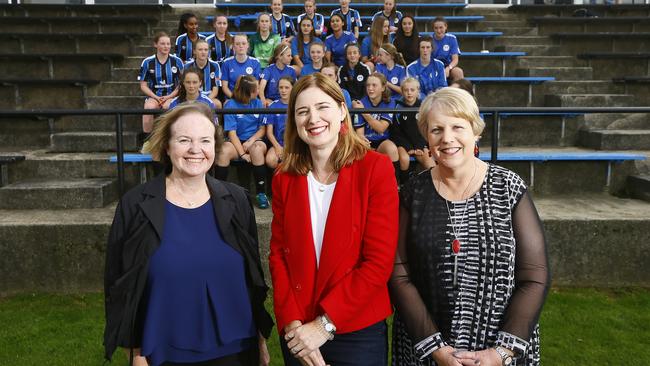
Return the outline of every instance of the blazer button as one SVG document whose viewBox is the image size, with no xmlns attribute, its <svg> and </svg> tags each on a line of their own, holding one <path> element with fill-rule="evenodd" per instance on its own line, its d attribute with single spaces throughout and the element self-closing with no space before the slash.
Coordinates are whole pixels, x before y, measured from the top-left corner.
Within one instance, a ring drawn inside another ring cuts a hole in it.
<svg viewBox="0 0 650 366">
<path fill-rule="evenodd" d="M 298 291 L 302 290 L 300 289 L 302 288 L 300 284 L 296 284 L 295 286 L 295 290 Z"/>
</svg>

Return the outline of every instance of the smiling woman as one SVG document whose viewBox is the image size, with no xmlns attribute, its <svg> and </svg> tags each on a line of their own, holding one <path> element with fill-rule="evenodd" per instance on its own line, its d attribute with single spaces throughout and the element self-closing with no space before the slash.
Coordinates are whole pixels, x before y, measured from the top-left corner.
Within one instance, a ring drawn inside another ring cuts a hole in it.
<svg viewBox="0 0 650 366">
<path fill-rule="evenodd" d="M 267 365 L 269 361 L 265 338 L 269 336 L 272 320 L 264 308 L 267 289 L 260 263 L 254 214 L 243 189 L 229 183 L 218 181 L 206 174 L 213 165 L 216 153 L 223 143 L 220 130 L 215 127 L 211 110 L 205 104 L 191 103 L 181 105 L 159 118 L 143 150 L 165 166 L 165 174 L 129 191 L 119 202 L 109 236 L 105 268 L 106 324 L 104 338 L 106 359 L 110 359 L 117 346 L 125 347 L 134 365 L 182 365 L 200 363 L 204 365 Z"/>
</svg>

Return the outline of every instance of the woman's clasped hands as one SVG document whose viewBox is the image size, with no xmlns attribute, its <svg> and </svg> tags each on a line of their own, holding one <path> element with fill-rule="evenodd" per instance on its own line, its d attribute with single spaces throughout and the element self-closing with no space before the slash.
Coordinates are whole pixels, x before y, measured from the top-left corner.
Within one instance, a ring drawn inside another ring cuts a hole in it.
<svg viewBox="0 0 650 366">
<path fill-rule="evenodd" d="M 501 358 L 494 348 L 490 348 L 479 351 L 471 351 L 457 350 L 450 346 L 446 346 L 434 352 L 432 355 L 437 364 L 441 366 L 501 366 L 502 362 Z"/>
<path fill-rule="evenodd" d="M 319 348 L 328 340 L 327 334 L 321 329 L 320 319 L 316 319 L 303 325 L 300 321 L 293 321 L 285 327 L 285 334 L 284 338 L 287 343 L 287 347 L 290 353 L 299 360 L 302 365 L 307 366 L 330 366 L 325 363 Z"/>
</svg>

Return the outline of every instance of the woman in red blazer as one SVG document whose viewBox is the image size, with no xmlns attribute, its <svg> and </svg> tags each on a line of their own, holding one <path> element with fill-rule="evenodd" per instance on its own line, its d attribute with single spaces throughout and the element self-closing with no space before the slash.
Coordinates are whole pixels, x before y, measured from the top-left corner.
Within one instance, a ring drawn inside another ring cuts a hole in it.
<svg viewBox="0 0 650 366">
<path fill-rule="evenodd" d="M 342 92 L 337 84 L 319 72 L 299 79 L 290 96 L 285 134 L 285 158 L 273 180 L 273 214 L 270 263 L 274 292 L 274 307 L 286 365 L 332 365 L 377 366 L 386 365 L 387 339 L 385 319 L 392 311 L 387 285 L 392 270 L 398 231 L 398 192 L 392 164 L 386 156 L 370 151 L 365 142 L 354 132 Z"/>
</svg>

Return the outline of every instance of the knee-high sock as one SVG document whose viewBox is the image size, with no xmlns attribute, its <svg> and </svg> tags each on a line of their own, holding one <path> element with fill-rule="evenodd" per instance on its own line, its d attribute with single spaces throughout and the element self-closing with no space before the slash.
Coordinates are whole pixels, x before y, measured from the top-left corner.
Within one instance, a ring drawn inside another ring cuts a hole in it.
<svg viewBox="0 0 650 366">
<path fill-rule="evenodd" d="M 255 181 L 256 190 L 258 194 L 261 193 L 265 193 L 266 166 L 265 165 L 262 165 L 258 166 L 253 166 L 253 174 Z"/>
</svg>

